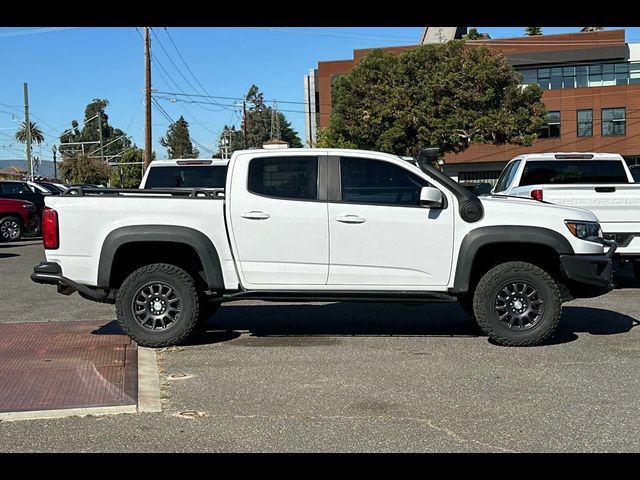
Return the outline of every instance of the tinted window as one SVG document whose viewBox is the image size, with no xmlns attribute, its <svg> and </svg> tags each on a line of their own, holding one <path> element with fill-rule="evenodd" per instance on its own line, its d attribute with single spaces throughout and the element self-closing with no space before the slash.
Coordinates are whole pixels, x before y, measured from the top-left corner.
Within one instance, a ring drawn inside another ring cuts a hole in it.
<svg viewBox="0 0 640 480">
<path fill-rule="evenodd" d="M 501 192 L 507 189 L 511 184 L 514 178 L 520 164 L 520 159 L 509 164 L 502 173 L 497 181 L 496 186 L 494 190 L 496 193 Z"/>
<path fill-rule="evenodd" d="M 571 160 L 566 161 L 529 161 L 526 165 L 520 182 L 521 186 L 540 184 L 562 184 L 585 183 L 629 183 L 622 162 L 615 161 Z"/>
<path fill-rule="evenodd" d="M 226 180 L 227 166 L 174 166 L 170 167 L 151 167 L 144 189 L 159 188 L 194 188 L 198 187 L 203 188 L 224 188 Z"/>
<path fill-rule="evenodd" d="M 640 182 L 640 168 L 632 168 L 631 171 L 631 173 L 636 183 Z"/>
<path fill-rule="evenodd" d="M 251 160 L 249 165 L 248 182 L 248 190 L 254 193 L 272 197 L 311 200 L 317 199 L 318 157 L 273 157 L 271 158 L 260 158 Z"/>
<path fill-rule="evenodd" d="M 341 158 L 341 181 L 342 201 L 347 202 L 370 204 L 405 205 L 419 205 L 420 192 L 421 188 L 428 185 L 426 181 L 405 169 L 389 162 L 359 158 Z"/>
<path fill-rule="evenodd" d="M 28 185 L 18 182 L 8 182 L 4 183 L 0 183 L 0 192 L 7 194 L 15 194 L 32 193 L 31 190 L 26 186 Z"/>
</svg>

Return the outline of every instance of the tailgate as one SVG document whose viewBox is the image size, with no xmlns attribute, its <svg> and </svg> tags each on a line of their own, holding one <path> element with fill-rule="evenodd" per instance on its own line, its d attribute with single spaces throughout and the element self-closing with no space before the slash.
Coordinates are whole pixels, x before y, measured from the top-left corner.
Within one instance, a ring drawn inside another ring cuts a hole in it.
<svg viewBox="0 0 640 480">
<path fill-rule="evenodd" d="M 543 187 L 544 193 L 544 200 L 556 204 L 587 209 L 591 211 L 597 216 L 601 223 L 640 222 L 640 184 L 624 184 L 590 185 L 585 184 L 572 186 L 564 185 L 552 186 L 548 185 Z"/>
</svg>

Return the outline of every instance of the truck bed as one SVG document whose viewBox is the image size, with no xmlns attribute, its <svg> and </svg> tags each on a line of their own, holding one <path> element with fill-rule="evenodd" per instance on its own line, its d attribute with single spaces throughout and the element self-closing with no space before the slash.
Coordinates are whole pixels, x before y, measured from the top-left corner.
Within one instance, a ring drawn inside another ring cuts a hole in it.
<svg viewBox="0 0 640 480">
<path fill-rule="evenodd" d="M 167 189 L 159 190 L 84 188 L 76 187 L 62 195 L 46 197 L 46 206 L 55 209 L 58 214 L 60 237 L 59 249 L 47 251 L 48 260 L 56 262 L 64 261 L 65 274 L 86 285 L 96 286 L 99 260 L 103 243 L 108 234 L 121 227 L 149 225 L 182 226 L 198 230 L 208 236 L 217 248 L 225 280 L 229 280 L 229 288 L 237 287 L 237 278 L 228 242 L 224 217 L 225 205 L 224 198 L 202 189 L 184 190 Z"/>
</svg>

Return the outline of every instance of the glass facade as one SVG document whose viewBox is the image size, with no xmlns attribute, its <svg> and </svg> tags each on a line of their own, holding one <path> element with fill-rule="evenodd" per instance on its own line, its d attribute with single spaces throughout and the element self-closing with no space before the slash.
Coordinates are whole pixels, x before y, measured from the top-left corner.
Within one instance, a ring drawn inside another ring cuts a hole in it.
<svg viewBox="0 0 640 480">
<path fill-rule="evenodd" d="M 634 84 L 640 84 L 640 62 L 621 62 L 614 63 L 558 67 L 523 69 L 518 71 L 523 76 L 522 85 L 537 84 L 544 90 L 555 89 L 610 86 Z"/>
</svg>

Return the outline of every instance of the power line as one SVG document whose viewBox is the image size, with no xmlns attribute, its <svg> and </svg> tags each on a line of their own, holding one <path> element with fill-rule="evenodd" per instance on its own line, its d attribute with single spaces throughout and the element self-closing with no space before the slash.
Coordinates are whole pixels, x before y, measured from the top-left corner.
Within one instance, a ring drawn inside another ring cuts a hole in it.
<svg viewBox="0 0 640 480">
<path fill-rule="evenodd" d="M 57 31 L 74 29 L 79 27 L 45 27 L 43 28 L 39 28 L 27 30 L 14 31 L 10 32 L 0 33 L 0 38 L 5 38 L 19 36 L 29 35 L 43 33 L 47 33 Z"/>
</svg>

